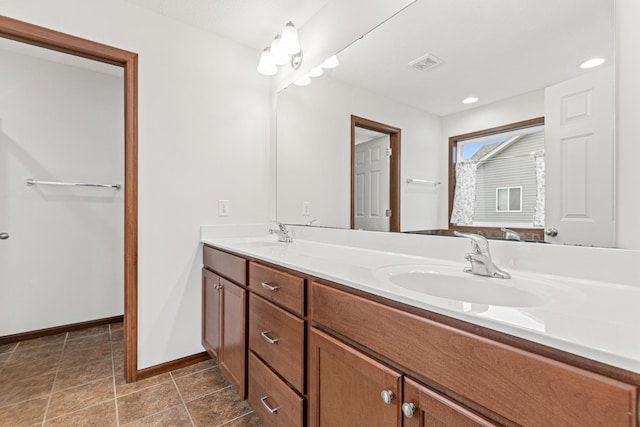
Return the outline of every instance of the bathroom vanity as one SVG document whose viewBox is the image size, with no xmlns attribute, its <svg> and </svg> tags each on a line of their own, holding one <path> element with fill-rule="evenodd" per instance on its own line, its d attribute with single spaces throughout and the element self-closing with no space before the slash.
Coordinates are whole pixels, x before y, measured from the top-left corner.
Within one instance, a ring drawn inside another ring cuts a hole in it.
<svg viewBox="0 0 640 427">
<path fill-rule="evenodd" d="M 570 307 L 584 305 L 589 297 L 563 284 L 561 293 L 554 295 L 553 284 L 541 283 L 542 291 L 532 293 L 537 299 L 529 299 L 523 277 L 535 282 L 535 276 L 515 271 L 512 285 L 526 293 L 491 304 L 491 288 L 466 302 L 464 297 L 456 304 L 452 297 L 421 296 L 418 291 L 391 283 L 402 274 L 428 274 L 461 270 L 462 264 L 404 254 L 314 242 L 278 243 L 273 237 L 252 238 L 205 238 L 203 278 L 203 345 L 218 362 L 225 375 L 267 426 L 481 426 L 504 425 L 545 426 L 637 426 L 640 375 L 633 360 L 620 362 L 614 357 L 592 355 L 606 348 L 577 350 L 585 342 L 564 343 L 557 337 L 538 338 L 546 335 L 517 315 L 543 316 L 548 320 L 562 312 L 571 323 Z M 536 306 L 564 304 L 562 308 L 537 311 Z M 540 282 L 550 282 L 548 277 L 540 277 Z"/>
</svg>

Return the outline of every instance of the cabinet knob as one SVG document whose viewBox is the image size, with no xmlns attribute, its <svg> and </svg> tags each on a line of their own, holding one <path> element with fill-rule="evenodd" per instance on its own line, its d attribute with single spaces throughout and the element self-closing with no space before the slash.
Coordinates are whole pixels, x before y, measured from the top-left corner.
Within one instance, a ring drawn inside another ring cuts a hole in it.
<svg viewBox="0 0 640 427">
<path fill-rule="evenodd" d="M 10 237 L 9 233 L 3 232 L 1 233 L 0 234 L 0 240 L 5 240 L 9 238 Z"/>
<path fill-rule="evenodd" d="M 412 418 L 414 415 L 416 408 L 414 404 L 412 403 L 403 403 L 402 406 L 402 411 L 404 415 L 408 418 Z"/>
<path fill-rule="evenodd" d="M 547 228 L 546 230 L 545 228 L 544 234 L 551 237 L 554 237 L 558 235 L 558 230 L 555 228 Z"/>
<path fill-rule="evenodd" d="M 263 288 L 264 288 L 270 291 L 276 291 L 280 288 L 277 286 L 273 286 L 271 285 L 267 282 L 262 282 L 261 284 Z"/>
<path fill-rule="evenodd" d="M 394 396 L 394 393 L 390 390 L 383 390 L 381 393 L 382 400 L 383 400 L 385 404 L 391 404 Z"/>
</svg>

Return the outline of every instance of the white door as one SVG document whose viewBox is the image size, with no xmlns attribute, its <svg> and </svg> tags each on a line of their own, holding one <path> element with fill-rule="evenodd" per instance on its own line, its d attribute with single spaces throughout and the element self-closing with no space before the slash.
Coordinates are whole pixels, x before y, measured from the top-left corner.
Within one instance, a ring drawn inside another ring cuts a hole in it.
<svg viewBox="0 0 640 427">
<path fill-rule="evenodd" d="M 614 179 L 613 173 L 614 155 L 614 66 L 609 66 L 545 89 L 545 123 L 546 199 L 545 238 L 546 242 L 611 247 L 615 246 Z"/>
<path fill-rule="evenodd" d="M 388 213 L 390 197 L 389 135 L 355 145 L 355 201 L 354 205 L 355 211 L 355 229 L 379 231 L 389 231 L 389 218 Z"/>
</svg>

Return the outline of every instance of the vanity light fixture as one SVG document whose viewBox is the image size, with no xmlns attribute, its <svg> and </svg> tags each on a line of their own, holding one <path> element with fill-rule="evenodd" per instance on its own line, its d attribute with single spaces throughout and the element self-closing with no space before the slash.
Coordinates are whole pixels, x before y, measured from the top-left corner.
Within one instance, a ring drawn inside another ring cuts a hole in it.
<svg viewBox="0 0 640 427">
<path fill-rule="evenodd" d="M 583 62 L 580 66 L 580 68 L 584 69 L 588 69 L 597 67 L 601 65 L 605 62 L 605 58 L 593 58 Z"/>
<path fill-rule="evenodd" d="M 465 104 L 472 104 L 478 101 L 479 100 L 478 98 L 473 96 L 470 96 L 462 100 L 462 103 Z"/>
<path fill-rule="evenodd" d="M 312 69 L 308 74 L 309 77 L 318 77 L 322 75 L 323 73 L 323 69 L 320 67 L 316 67 Z"/>
<path fill-rule="evenodd" d="M 275 35 L 271 45 L 265 48 L 261 55 L 257 69 L 260 74 L 271 76 L 278 72 L 277 66 L 289 63 L 293 69 L 298 69 L 302 63 L 302 51 L 299 42 L 297 31 L 293 23 L 290 20 L 285 26 L 281 33 Z"/>
</svg>

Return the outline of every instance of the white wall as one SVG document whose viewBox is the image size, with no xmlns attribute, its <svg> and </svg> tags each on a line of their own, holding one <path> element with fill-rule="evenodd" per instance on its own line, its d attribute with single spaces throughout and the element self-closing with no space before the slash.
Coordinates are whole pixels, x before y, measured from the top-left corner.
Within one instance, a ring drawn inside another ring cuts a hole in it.
<svg viewBox="0 0 640 427">
<path fill-rule="evenodd" d="M 119 75 L 110 75 L 0 49 L 0 81 L 2 85 L 0 92 L 0 228 L 12 236 L 7 240 L 0 242 L 0 336 L 109 317 L 123 314 L 123 191 L 97 188 L 79 188 L 26 185 L 26 178 L 49 181 L 124 183 L 123 148 L 123 86 L 122 69 L 111 66 Z"/>
<path fill-rule="evenodd" d="M 640 96 L 640 52 L 639 44 L 640 36 L 640 3 L 636 0 L 617 0 L 617 36 L 616 45 L 617 66 L 617 181 L 617 240 L 619 248 L 640 249 L 640 169 L 638 165 L 640 158 L 640 135 L 638 121 L 640 110 L 638 103 Z"/>
<path fill-rule="evenodd" d="M 352 87 L 331 78 L 330 70 L 323 76 L 316 79 L 311 85 L 303 87 L 292 86 L 279 94 L 278 121 L 278 219 L 285 222 L 303 224 L 312 219 L 318 219 L 317 225 L 350 228 L 350 164 L 351 160 L 350 143 L 350 116 L 355 115 L 401 129 L 401 227 L 402 231 L 434 228 L 437 224 L 439 192 L 446 191 L 446 187 L 436 187 L 405 183 L 407 177 L 437 181 L 442 174 L 441 154 L 444 149 L 441 144 L 440 119 L 436 116 L 357 88 Z M 311 201 L 311 216 L 302 216 L 302 201 Z"/>
<path fill-rule="evenodd" d="M 255 71 L 258 52 L 129 4 L 121 0 L 12 0 L 0 2 L 0 14 L 139 53 L 139 349 L 138 360 L 140 369 L 203 351 L 200 341 L 200 270 L 202 265 L 199 232 L 200 224 L 266 222 L 269 193 L 269 81 Z M 217 217 L 217 202 L 220 198 L 230 200 L 230 217 Z"/>
</svg>

